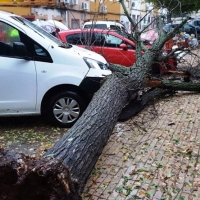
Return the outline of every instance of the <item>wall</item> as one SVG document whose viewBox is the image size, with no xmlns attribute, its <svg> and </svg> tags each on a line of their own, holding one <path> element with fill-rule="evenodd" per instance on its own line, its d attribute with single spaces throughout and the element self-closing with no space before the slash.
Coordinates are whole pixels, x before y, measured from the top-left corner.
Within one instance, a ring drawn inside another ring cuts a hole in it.
<svg viewBox="0 0 200 200">
<path fill-rule="evenodd" d="M 5 10 L 6 11 L 13 12 L 13 13 L 21 16 L 22 15 L 31 15 L 31 8 L 29 7 L 16 7 L 4 6 L 0 6 L 0 10 Z"/>
<path fill-rule="evenodd" d="M 35 13 L 36 19 L 50 20 L 53 19 L 60 21 L 66 25 L 67 27 L 68 25 L 68 21 L 67 17 L 66 10 L 62 10 L 53 8 L 39 7 L 35 8 L 32 8 L 31 10 L 34 15 Z"/>
<path fill-rule="evenodd" d="M 90 1 L 80 0 L 76 0 L 76 3 L 78 4 L 72 5 L 68 4 L 66 5 L 67 9 L 67 11 L 69 22 L 68 27 L 71 28 L 82 28 L 83 25 L 86 20 L 90 19 L 89 9 L 90 11 Z M 87 8 L 85 9 L 82 8 L 82 3 L 86 3 L 87 4 Z"/>
<path fill-rule="evenodd" d="M 105 0 L 107 1 L 99 0 L 101 1 L 97 0 L 98 1 L 91 0 L 90 5 L 91 6 L 90 9 L 91 13 L 90 18 L 91 20 L 95 19 L 96 20 L 105 20 L 120 21 L 120 6 L 121 6 L 119 2 L 115 0 Z M 101 6 L 104 6 L 102 5 L 107 6 L 107 12 L 101 13 L 99 11 Z"/>
</svg>

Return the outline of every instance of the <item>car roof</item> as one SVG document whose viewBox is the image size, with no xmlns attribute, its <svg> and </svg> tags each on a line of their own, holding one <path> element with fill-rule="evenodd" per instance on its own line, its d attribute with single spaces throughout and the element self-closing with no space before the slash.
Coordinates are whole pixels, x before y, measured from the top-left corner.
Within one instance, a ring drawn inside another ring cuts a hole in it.
<svg viewBox="0 0 200 200">
<path fill-rule="evenodd" d="M 116 24 L 124 26 L 121 24 L 121 23 L 113 21 L 90 21 L 88 22 L 83 23 L 86 24 L 103 24 L 101 23 L 108 24 Z"/>
<path fill-rule="evenodd" d="M 114 30 L 102 29 L 69 29 L 71 30 L 60 31 L 59 33 L 63 34 L 66 33 L 70 33 L 68 34 L 74 33 L 93 32 L 103 33 L 107 34 L 108 33 L 112 33 L 117 36 L 121 38 L 125 38 L 119 34 Z"/>
</svg>

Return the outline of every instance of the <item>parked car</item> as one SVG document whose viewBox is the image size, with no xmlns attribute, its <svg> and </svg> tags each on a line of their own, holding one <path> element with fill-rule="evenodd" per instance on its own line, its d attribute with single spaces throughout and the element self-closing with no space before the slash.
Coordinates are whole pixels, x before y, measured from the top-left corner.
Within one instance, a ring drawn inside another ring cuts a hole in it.
<svg viewBox="0 0 200 200">
<path fill-rule="evenodd" d="M 6 35 L 0 42 L 0 64 L 0 79 L 0 116 L 44 115 L 52 122 L 63 127 L 69 127 L 73 125 L 81 115 L 91 99 L 94 93 L 99 89 L 101 79 L 107 75 L 112 74 L 108 67 L 108 63 L 101 55 L 73 45 L 65 44 L 33 23 L 21 17 L 4 11 L 0 11 L 0 23 L 1 29 Z"/>
<path fill-rule="evenodd" d="M 63 31 L 59 32 L 59 38 L 64 42 L 80 46 L 81 47 L 88 48 L 93 51 L 104 56 L 105 59 L 110 63 L 120 64 L 129 67 L 135 62 L 136 58 L 135 44 L 130 40 L 118 34 L 114 31 L 113 31 L 98 29 L 93 30 L 89 29 L 73 29 L 75 30 L 71 30 Z"/>
<path fill-rule="evenodd" d="M 105 29 L 114 30 L 121 31 L 125 31 L 125 29 L 124 25 L 118 22 L 112 21 L 88 21 L 90 22 L 85 22 L 83 26 L 84 29 Z"/>
<path fill-rule="evenodd" d="M 200 40 L 200 29 L 195 27 L 194 25 L 186 23 L 187 24 L 184 24 L 182 28 L 180 28 L 179 32 L 185 32 L 189 34 L 189 35 L 194 34 L 197 39 Z M 172 24 L 171 27 L 173 29 L 179 25 L 177 24 Z"/>
<path fill-rule="evenodd" d="M 78 29 L 73 29 L 75 30 L 71 30 L 63 31 L 59 32 L 59 38 L 64 42 L 66 42 L 72 44 L 77 45 L 84 48 L 88 48 L 93 51 L 100 54 L 105 57 L 106 60 L 110 63 L 119 64 L 128 67 L 132 66 L 136 61 L 136 52 L 135 43 L 127 38 L 120 35 L 113 31 L 98 29 L 91 30 L 91 29 L 84 30 Z M 175 66 L 177 65 L 176 61 L 171 59 L 166 61 L 165 61 L 167 68 L 164 67 L 164 63 L 162 63 L 162 66 L 158 65 L 152 66 L 153 71 L 157 74 L 161 72 L 161 71 L 166 74 L 168 70 L 175 70 Z"/>
<path fill-rule="evenodd" d="M 51 33 L 55 32 L 56 28 L 57 29 L 60 31 L 65 30 L 69 30 L 69 28 L 62 23 L 58 21 L 54 20 L 41 20 L 37 19 L 37 20 L 31 22 L 37 25 L 49 33 Z"/>
<path fill-rule="evenodd" d="M 189 19 L 188 24 L 190 24 L 196 27 L 198 31 L 199 29 L 200 31 L 200 19 L 192 19 L 194 20 L 190 20 Z"/>
</svg>

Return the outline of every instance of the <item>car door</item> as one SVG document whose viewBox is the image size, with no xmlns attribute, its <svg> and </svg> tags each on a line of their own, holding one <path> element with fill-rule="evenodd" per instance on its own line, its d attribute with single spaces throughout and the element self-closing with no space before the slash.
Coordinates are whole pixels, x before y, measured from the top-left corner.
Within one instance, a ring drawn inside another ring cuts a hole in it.
<svg viewBox="0 0 200 200">
<path fill-rule="evenodd" d="M 23 113 L 31 113 L 35 111 L 36 101 L 36 75 L 35 64 L 33 60 L 26 60 L 20 57 L 16 56 L 16 55 L 13 49 L 13 42 L 21 42 L 21 37 L 23 33 L 11 26 L 3 22 L 0 22 L 6 34 L 6 39 L 0 41 L 0 95 L 0 115 L 10 115 Z"/>
<path fill-rule="evenodd" d="M 105 57 L 106 60 L 110 63 L 118 64 L 129 67 L 135 62 L 135 47 L 130 44 L 122 38 L 115 36 L 117 35 L 113 35 L 110 33 L 106 34 L 102 33 L 95 33 L 95 41 L 93 47 L 93 51 L 94 51 L 100 54 Z M 121 44 L 125 44 L 127 48 L 121 47 Z"/>
</svg>

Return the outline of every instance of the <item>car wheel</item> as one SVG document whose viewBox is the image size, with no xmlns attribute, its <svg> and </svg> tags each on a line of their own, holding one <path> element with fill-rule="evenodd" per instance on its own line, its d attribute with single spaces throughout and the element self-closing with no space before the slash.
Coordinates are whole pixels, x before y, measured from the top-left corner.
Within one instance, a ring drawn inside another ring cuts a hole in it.
<svg viewBox="0 0 200 200">
<path fill-rule="evenodd" d="M 63 91 L 54 96 L 50 101 L 48 109 L 47 114 L 51 122 L 61 127 L 66 127 L 68 128 L 72 126 L 78 119 L 84 111 L 87 105 L 86 105 L 85 101 L 81 96 L 74 92 L 70 91 Z"/>
</svg>

